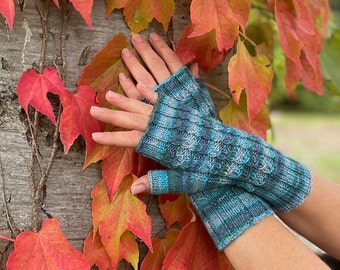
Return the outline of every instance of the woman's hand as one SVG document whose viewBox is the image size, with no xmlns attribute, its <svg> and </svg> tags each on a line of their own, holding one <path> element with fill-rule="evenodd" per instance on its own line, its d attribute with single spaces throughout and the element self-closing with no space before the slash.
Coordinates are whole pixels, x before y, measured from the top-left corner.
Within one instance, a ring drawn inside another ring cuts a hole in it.
<svg viewBox="0 0 340 270">
<path fill-rule="evenodd" d="M 92 107 L 90 112 L 93 117 L 103 122 L 113 124 L 120 127 L 128 129 L 130 131 L 108 132 L 102 132 L 92 133 L 93 140 L 100 144 L 120 146 L 121 147 L 136 147 L 142 136 L 148 123 L 149 118 L 152 111 L 152 105 L 139 101 L 143 98 L 148 99 L 153 105 L 157 100 L 158 94 L 151 90 L 180 69 L 183 65 L 174 51 L 170 49 L 163 39 L 153 32 L 150 36 L 150 43 L 146 41 L 143 37 L 137 34 L 132 37 L 132 44 L 146 65 L 148 70 L 143 66 L 132 52 L 127 49 L 123 49 L 121 57 L 137 83 L 136 86 L 133 80 L 124 74 L 119 74 L 119 82 L 127 96 L 126 97 L 110 91 L 106 94 L 106 98 L 110 104 L 119 107 L 122 111 L 106 109 L 107 108 Z M 191 70 L 194 77 L 198 77 L 198 69 L 197 65 L 192 65 Z"/>
<path fill-rule="evenodd" d="M 106 94 L 106 98 L 109 103 L 120 108 L 122 111 L 93 106 L 90 111 L 91 115 L 98 120 L 128 129 L 128 131 L 106 132 L 98 132 L 92 134 L 93 139 L 98 143 L 108 145 L 113 145 L 121 147 L 136 147 L 138 144 L 147 126 L 153 107 L 152 105 L 140 101 L 140 99 L 145 98 L 153 104 L 157 101 L 158 94 L 151 90 L 180 69 L 183 65 L 174 51 L 170 49 L 163 39 L 153 32 L 150 36 L 150 43 L 137 34 L 132 37 L 132 44 L 146 65 L 148 70 L 144 67 L 130 50 L 126 49 L 122 50 L 122 58 L 137 83 L 137 85 L 128 77 L 124 73 L 119 74 L 119 83 L 128 97 L 110 91 Z M 131 188 L 133 194 L 150 191 L 149 178 L 145 175 L 135 181 Z M 196 64 L 191 66 L 190 70 L 194 77 L 198 77 L 198 67 Z"/>
</svg>

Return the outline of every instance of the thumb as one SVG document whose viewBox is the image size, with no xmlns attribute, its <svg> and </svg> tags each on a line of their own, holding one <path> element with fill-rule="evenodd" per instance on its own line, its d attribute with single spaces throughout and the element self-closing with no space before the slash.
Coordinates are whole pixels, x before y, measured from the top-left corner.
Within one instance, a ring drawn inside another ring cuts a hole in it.
<svg viewBox="0 0 340 270">
<path fill-rule="evenodd" d="M 150 193 L 150 187 L 148 175 L 143 175 L 143 176 L 134 181 L 131 187 L 131 190 L 132 194 L 136 195 L 142 193 Z"/>
</svg>

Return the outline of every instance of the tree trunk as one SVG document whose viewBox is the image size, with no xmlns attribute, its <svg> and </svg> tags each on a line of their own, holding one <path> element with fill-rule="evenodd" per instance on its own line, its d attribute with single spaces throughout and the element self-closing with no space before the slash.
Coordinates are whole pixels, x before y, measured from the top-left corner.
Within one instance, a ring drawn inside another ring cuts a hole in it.
<svg viewBox="0 0 340 270">
<path fill-rule="evenodd" d="M 19 232 L 32 229 L 32 199 L 30 187 L 30 173 L 28 166 L 31 156 L 31 139 L 29 133 L 27 119 L 18 102 L 16 94 L 16 84 L 23 71 L 29 68 L 39 66 L 42 48 L 42 25 L 39 12 L 43 10 L 44 1 L 36 0 L 37 8 L 34 1 L 27 1 L 22 11 L 17 5 L 15 18 L 14 29 L 9 31 L 2 18 L 0 26 L 0 56 L 1 60 L 0 79 L 0 192 L 1 201 L 0 206 L 0 234 L 15 237 Z M 95 185 L 101 179 L 100 164 L 94 164 L 82 172 L 82 164 L 84 160 L 84 151 L 82 141 L 78 140 L 67 155 L 64 155 L 62 146 L 59 147 L 55 161 L 44 190 L 39 217 L 40 222 L 46 218 L 46 213 L 58 219 L 62 229 L 69 241 L 78 249 L 82 250 L 83 241 L 91 230 L 91 202 L 90 193 Z M 109 18 L 105 20 L 105 1 L 94 1 L 92 14 L 93 30 L 89 29 L 80 15 L 72 7 L 67 26 L 66 50 L 67 58 L 67 74 L 65 82 L 66 87 L 71 90 L 75 89 L 77 79 L 85 65 L 89 63 L 94 55 L 98 51 L 115 35 L 121 32 L 130 37 L 131 35 L 126 25 L 121 11 L 115 11 Z M 48 38 L 45 65 L 51 65 L 62 69 L 60 43 L 61 25 L 60 12 L 52 3 L 48 20 Z M 54 126 L 42 117 L 38 139 L 38 146 L 43 166 L 48 162 L 51 151 L 51 144 Z M 176 13 L 173 19 L 173 30 L 172 37 L 175 41 L 189 19 L 189 0 L 176 4 Z M 226 88 L 226 69 L 223 65 L 206 75 L 208 80 L 213 84 L 221 89 Z M 160 217 L 156 203 L 151 203 L 150 214 L 153 219 L 153 233 L 159 232 L 164 228 L 164 223 Z M 12 244 L 0 239 L 0 269 L 4 269 L 9 254 L 13 249 Z M 165 34 L 159 23 L 153 22 L 148 30 L 141 33 L 146 36 L 152 31 Z M 218 109 L 222 106 L 218 96 L 214 95 Z M 127 265 L 122 264 L 120 269 L 128 269 Z M 39 171 L 36 166 L 34 174 L 39 175 Z"/>
</svg>

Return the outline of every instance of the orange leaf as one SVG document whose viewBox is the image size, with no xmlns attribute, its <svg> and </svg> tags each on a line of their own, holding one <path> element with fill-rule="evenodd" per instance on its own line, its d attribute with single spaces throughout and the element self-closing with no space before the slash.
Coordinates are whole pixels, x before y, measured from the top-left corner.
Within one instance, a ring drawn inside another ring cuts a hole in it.
<svg viewBox="0 0 340 270">
<path fill-rule="evenodd" d="M 318 55 L 321 49 L 322 39 L 318 32 L 312 19 L 310 9 L 308 8 L 307 1 L 296 0 L 284 1 L 277 1 L 271 0 L 268 2 L 271 9 L 275 12 L 280 42 L 286 58 L 286 86 L 289 91 L 293 91 L 295 88 L 297 83 L 301 78 L 304 86 L 318 93 L 322 93 L 322 87 L 323 79 L 321 73 Z"/>
<path fill-rule="evenodd" d="M 149 251 L 143 260 L 140 270 L 158 270 L 162 268 L 162 265 L 166 255 L 169 250 L 175 242 L 178 236 L 180 231 L 176 229 L 173 229 L 168 231 L 165 236 L 164 239 L 160 239 L 156 237 L 152 239 L 153 252 Z"/>
<path fill-rule="evenodd" d="M 59 222 L 55 219 L 48 219 L 43 222 L 41 229 L 38 233 L 30 232 L 23 232 L 17 237 L 14 245 L 15 249 L 10 255 L 7 264 L 7 270 L 13 270 L 21 269 L 40 270 L 81 269 L 90 269 L 90 265 L 85 256 L 73 247 L 67 240 L 60 228 Z"/>
<path fill-rule="evenodd" d="M 130 174 L 138 174 L 138 156 L 134 149 L 130 148 L 125 148 L 113 146 L 106 146 L 97 144 L 95 148 L 90 152 L 85 162 L 84 167 L 85 168 L 91 164 L 102 160 L 102 174 L 108 189 L 109 196 L 110 200 L 117 189 L 121 182 L 124 177 Z"/>
<path fill-rule="evenodd" d="M 127 148 L 111 147 L 109 152 L 107 156 L 103 159 L 102 166 L 102 174 L 108 189 L 108 194 L 111 201 L 113 196 L 120 184 L 124 177 L 130 174 L 136 174 L 138 167 L 138 157 L 135 151 L 131 148 Z"/>
<path fill-rule="evenodd" d="M 124 178 L 116 193 L 114 195 L 110 203 L 107 193 L 107 189 L 104 181 L 99 182 L 94 189 L 91 194 L 93 200 L 92 205 L 92 210 L 94 233 L 98 231 L 102 242 L 111 260 L 111 263 L 114 269 L 123 257 L 135 266 L 138 262 L 138 248 L 134 238 L 129 232 L 129 231 L 143 240 L 148 247 L 152 250 L 151 237 L 151 218 L 147 215 L 145 204 L 130 193 L 130 187 L 134 179 L 131 175 Z"/>
<path fill-rule="evenodd" d="M 147 28 L 149 24 L 152 20 L 154 18 L 162 24 L 165 31 L 167 31 L 170 20 L 173 15 L 175 8 L 175 4 L 173 0 L 136 0 L 132 1 L 120 0 L 106 0 L 106 18 L 110 15 L 114 9 L 124 8 L 123 14 L 128 25 L 132 33 L 138 33 Z"/>
<path fill-rule="evenodd" d="M 98 94 L 98 102 L 100 106 L 111 107 L 111 105 L 105 100 L 105 95 L 108 90 L 117 91 L 119 84 L 118 77 L 119 73 L 123 72 L 127 74 L 128 71 L 123 62 L 121 58 L 121 51 L 125 48 L 130 48 L 127 38 L 122 34 L 118 34 L 111 39 L 102 50 L 101 50 L 95 55 L 93 60 L 84 69 L 77 83 L 79 85 L 83 85 L 83 84 L 91 86 Z"/>
<path fill-rule="evenodd" d="M 193 0 L 190 7 L 191 16 L 191 20 L 194 25 L 194 32 L 188 36 L 193 37 L 200 36 L 215 30 L 218 49 L 219 51 L 228 50 L 232 47 L 237 37 L 238 37 L 239 27 L 245 28 L 248 18 L 251 5 L 251 1 L 249 0 L 238 1 L 230 0 L 212 0 L 208 1 L 200 0 Z"/>
<path fill-rule="evenodd" d="M 2 0 L 0 3 L 0 14 L 2 14 L 5 18 L 7 22 L 10 29 L 11 31 L 13 28 L 14 19 L 15 13 L 15 5 L 13 0 Z"/>
<path fill-rule="evenodd" d="M 160 210 L 164 219 L 165 219 L 167 227 L 169 227 L 173 224 L 177 222 L 182 226 L 186 224 L 192 219 L 193 215 L 192 211 L 189 207 L 190 201 L 188 197 L 188 196 L 183 194 L 183 195 L 178 196 L 174 201 L 165 200 L 167 201 L 163 202 L 164 195 L 159 196 L 159 204 Z"/>
<path fill-rule="evenodd" d="M 64 87 L 63 82 L 59 76 L 56 69 L 47 66 L 44 70 L 42 75 L 38 73 L 35 69 L 29 69 L 24 72 L 21 76 L 17 84 L 17 94 L 21 105 L 27 114 L 28 112 L 28 104 L 30 104 L 38 111 L 45 115 L 56 125 L 56 121 L 51 104 L 47 97 L 48 92 L 62 96 L 68 95 L 67 91 Z"/>
<path fill-rule="evenodd" d="M 229 51 L 223 49 L 220 51 L 218 50 L 216 40 L 215 31 L 213 30 L 200 36 L 194 37 L 187 37 L 192 33 L 194 28 L 194 24 L 188 24 L 180 36 L 178 42 L 176 49 L 176 53 L 184 64 L 191 62 L 197 62 L 202 70 L 206 71 L 221 63 L 227 55 Z"/>
<path fill-rule="evenodd" d="M 205 269 L 220 269 L 226 270 L 230 269 L 230 264 L 226 262 L 226 258 L 220 265 L 220 259 L 219 253 L 201 221 L 197 219 L 189 223 L 183 227 L 176 241 L 168 252 L 163 264 L 162 270 L 173 270 L 184 269 L 188 270 Z"/>
<path fill-rule="evenodd" d="M 238 105 L 232 100 L 229 101 L 228 105 L 221 109 L 219 115 L 224 124 L 252 133 L 266 140 L 267 136 L 267 132 L 269 124 L 269 111 L 268 107 L 265 103 L 259 113 L 250 123 L 247 114 L 247 100 L 246 102 L 247 97 L 245 93 L 241 93 L 240 101 Z"/>
<path fill-rule="evenodd" d="M 74 94 L 67 92 L 67 94 L 60 97 L 61 102 L 63 106 L 63 111 L 61 115 L 60 134 L 60 138 L 64 145 L 64 152 L 67 153 L 76 138 L 80 135 L 82 135 L 86 143 L 86 156 L 94 149 L 96 144 L 92 139 L 92 133 L 94 132 L 101 131 L 102 129 L 101 123 L 93 118 L 90 114 L 90 108 L 92 105 L 96 105 L 95 98 L 96 100 L 96 94 L 89 86 L 83 85 L 78 87 L 77 92 Z"/>
<path fill-rule="evenodd" d="M 83 251 L 84 253 L 91 265 L 96 264 L 100 270 L 109 270 L 113 269 L 111 264 L 111 260 L 109 256 L 106 251 L 106 250 L 101 241 L 99 234 L 96 233 L 94 237 L 93 235 L 93 230 L 88 236 L 84 242 L 84 246 Z"/>
<path fill-rule="evenodd" d="M 273 75 L 273 71 L 267 58 L 264 56 L 251 57 L 243 43 L 239 39 L 237 47 L 237 52 L 230 60 L 228 68 L 229 74 L 229 86 L 234 99 L 237 104 L 239 103 L 240 96 L 243 90 L 245 90 L 247 94 L 247 104 L 249 121 L 252 121 L 261 110 L 271 90 Z"/>
<path fill-rule="evenodd" d="M 93 3 L 93 0 L 69 0 L 73 5 L 75 9 L 79 12 L 84 19 L 90 29 L 92 29 L 91 15 Z"/>
</svg>

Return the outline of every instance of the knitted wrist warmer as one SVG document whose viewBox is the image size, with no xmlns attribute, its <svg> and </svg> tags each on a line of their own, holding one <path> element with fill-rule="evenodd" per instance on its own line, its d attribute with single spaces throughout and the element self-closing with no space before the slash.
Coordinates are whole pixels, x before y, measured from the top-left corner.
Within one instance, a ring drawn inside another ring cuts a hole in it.
<svg viewBox="0 0 340 270">
<path fill-rule="evenodd" d="M 205 86 L 203 80 L 199 78 L 195 79 L 191 74 L 186 66 L 183 67 L 166 80 L 156 87 L 154 89 L 155 92 L 169 96 L 178 101 L 182 104 L 192 108 L 196 109 L 205 115 L 215 116 L 214 104 L 208 90 Z"/>
<path fill-rule="evenodd" d="M 273 210 L 269 207 L 267 203 L 253 194 L 249 193 L 243 189 L 233 186 L 226 186 L 222 188 L 218 188 L 192 194 L 189 195 L 204 224 L 218 249 L 223 250 L 230 242 L 238 237 L 247 229 L 251 227 L 267 216 L 273 215 Z"/>
<path fill-rule="evenodd" d="M 155 160 L 171 169 L 206 175 L 205 180 L 188 178 L 189 183 L 185 187 L 197 186 L 196 181 L 207 181 L 200 185 L 206 188 L 228 184 L 241 186 L 263 198 L 277 211 L 287 211 L 299 206 L 310 192 L 311 188 L 311 176 L 308 170 L 302 165 L 278 152 L 260 138 L 253 135 L 224 125 L 216 119 L 202 115 L 199 111 L 183 106 L 177 101 L 160 93 L 159 98 L 155 106 L 147 129 L 136 150 L 141 154 Z M 184 191 L 189 193 L 197 190 L 193 189 Z"/>
<path fill-rule="evenodd" d="M 189 195 L 192 201 L 215 244 L 219 250 L 223 250 L 230 242 L 241 234 L 248 228 L 252 226 L 265 217 L 273 214 L 273 212 L 265 202 L 253 195 L 247 193 L 244 189 L 231 186 L 209 190 Z M 158 93 L 167 95 L 176 99 L 189 108 L 198 109 L 203 115 L 214 117 L 215 113 L 212 99 L 202 80 L 196 79 L 196 85 L 187 68 L 183 68 L 155 89 Z M 209 181 L 203 178 L 207 176 L 192 172 L 167 170 L 161 170 L 157 171 L 149 171 L 148 175 L 151 186 L 152 194 L 156 191 L 163 193 L 178 192 L 179 189 L 186 193 L 190 188 L 182 184 L 187 184 L 189 179 L 195 179 L 196 189 L 198 190 L 206 188 L 203 185 Z M 181 83 L 182 81 L 188 87 L 183 87 Z"/>
</svg>

